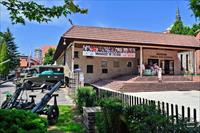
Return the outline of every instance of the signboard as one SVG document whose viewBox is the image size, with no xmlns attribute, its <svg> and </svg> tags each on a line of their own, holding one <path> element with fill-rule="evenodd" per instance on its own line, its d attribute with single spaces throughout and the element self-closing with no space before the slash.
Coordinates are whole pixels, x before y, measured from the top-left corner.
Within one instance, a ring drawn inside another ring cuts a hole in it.
<svg viewBox="0 0 200 133">
<path fill-rule="evenodd" d="M 101 46 L 87 45 L 83 45 L 83 56 L 89 56 L 104 57 L 120 57 L 131 58 L 135 58 L 135 48 L 114 47 L 105 46 Z"/>
</svg>

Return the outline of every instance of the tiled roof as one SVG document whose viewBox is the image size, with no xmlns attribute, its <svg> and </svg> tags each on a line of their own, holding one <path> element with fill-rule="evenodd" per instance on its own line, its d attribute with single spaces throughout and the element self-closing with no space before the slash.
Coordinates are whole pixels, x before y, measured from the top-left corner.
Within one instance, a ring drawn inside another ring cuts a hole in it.
<svg viewBox="0 0 200 133">
<path fill-rule="evenodd" d="M 194 47 L 198 46 L 199 47 L 200 46 L 200 42 L 193 36 L 183 35 L 172 34 L 168 34 L 156 32 L 150 32 L 131 30 L 122 29 L 110 28 L 90 27 L 88 26 L 73 26 L 70 30 L 65 33 L 64 32 L 64 37 L 68 38 L 81 39 L 95 40 L 104 41 L 123 42 L 128 43 L 136 43 L 153 44 L 166 45 L 185 46 L 194 46 Z"/>
<path fill-rule="evenodd" d="M 137 44 L 142 45 L 140 44 L 147 45 L 151 45 L 151 44 L 163 46 L 187 47 L 195 48 L 199 48 L 200 46 L 200 41 L 196 38 L 193 36 L 186 35 L 168 34 L 156 32 L 151 32 L 132 30 L 123 29 L 109 28 L 94 27 L 86 26 L 76 26 L 76 25 L 71 27 L 68 31 L 63 34 L 63 37 L 72 40 L 82 40 L 99 41 L 108 42 L 121 43 L 125 43 L 137 45 Z M 56 54 L 58 53 L 56 49 Z M 57 49 L 59 48 L 58 46 Z"/>
</svg>

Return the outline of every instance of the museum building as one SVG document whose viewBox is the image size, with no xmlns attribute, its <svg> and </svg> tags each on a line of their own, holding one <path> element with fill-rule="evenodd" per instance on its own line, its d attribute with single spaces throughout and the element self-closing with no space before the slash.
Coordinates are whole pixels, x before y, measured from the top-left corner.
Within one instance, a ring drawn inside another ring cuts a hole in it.
<svg viewBox="0 0 200 133">
<path fill-rule="evenodd" d="M 65 69 L 65 74 L 70 77 L 73 77 L 73 75 L 76 71 L 83 73 L 84 77 L 84 83 L 90 83 L 95 82 L 102 79 L 106 79 L 118 77 L 122 75 L 138 75 L 142 76 L 148 75 L 148 76 L 157 74 L 154 71 L 154 67 L 156 66 L 162 69 L 162 75 L 172 75 L 195 74 L 200 73 L 200 57 L 199 53 L 200 47 L 200 32 L 196 37 L 192 36 L 171 34 L 155 32 L 151 32 L 132 30 L 112 28 L 107 28 L 84 26 L 80 26 L 74 25 L 66 32 L 61 36 L 58 46 L 54 55 L 54 59 L 58 65 L 64 65 Z"/>
</svg>

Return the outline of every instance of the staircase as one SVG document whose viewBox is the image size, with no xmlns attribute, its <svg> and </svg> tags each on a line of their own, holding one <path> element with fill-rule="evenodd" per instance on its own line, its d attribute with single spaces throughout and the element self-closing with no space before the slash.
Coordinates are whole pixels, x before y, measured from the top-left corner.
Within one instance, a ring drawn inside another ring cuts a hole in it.
<svg viewBox="0 0 200 133">
<path fill-rule="evenodd" d="M 200 92 L 200 82 L 186 81 L 166 81 L 161 83 L 157 82 L 152 82 L 153 81 L 149 82 L 134 82 L 124 83 L 123 87 L 119 90 L 125 92 L 144 92 L 161 91 L 182 91 L 199 90 Z"/>
<path fill-rule="evenodd" d="M 187 77 L 183 76 L 180 76 L 175 75 L 171 76 L 162 76 L 163 81 L 191 81 L 191 79 Z M 134 81 L 143 81 L 141 82 L 150 81 L 157 81 L 158 79 L 158 77 L 156 76 L 144 76 L 142 77 L 138 76 L 137 79 L 136 77 Z"/>
</svg>

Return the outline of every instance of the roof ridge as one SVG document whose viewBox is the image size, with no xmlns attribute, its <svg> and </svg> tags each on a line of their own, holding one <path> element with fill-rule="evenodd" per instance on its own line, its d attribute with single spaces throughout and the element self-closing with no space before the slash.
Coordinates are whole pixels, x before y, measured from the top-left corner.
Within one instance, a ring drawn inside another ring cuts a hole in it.
<svg viewBox="0 0 200 133">
<path fill-rule="evenodd" d="M 65 32 L 64 33 L 62 36 L 63 36 L 69 32 L 74 28 L 78 26 L 77 25 L 73 25 Z"/>
<path fill-rule="evenodd" d="M 144 33 L 151 33 L 164 35 L 169 36 L 173 36 L 171 35 L 175 36 L 173 35 L 178 36 L 183 36 L 194 37 L 195 39 L 195 36 L 189 35 L 183 35 L 170 33 L 170 34 L 165 33 L 161 32 L 147 31 L 138 30 L 128 29 L 119 28 L 105 27 L 91 26 L 76 25 L 73 25 L 68 31 L 63 34 L 65 34 L 69 32 L 69 30 L 70 32 L 72 28 L 77 27 L 95 28 L 102 29 L 106 29 L 110 30 L 108 29 L 117 30 L 128 31 L 132 31 Z"/>
</svg>

